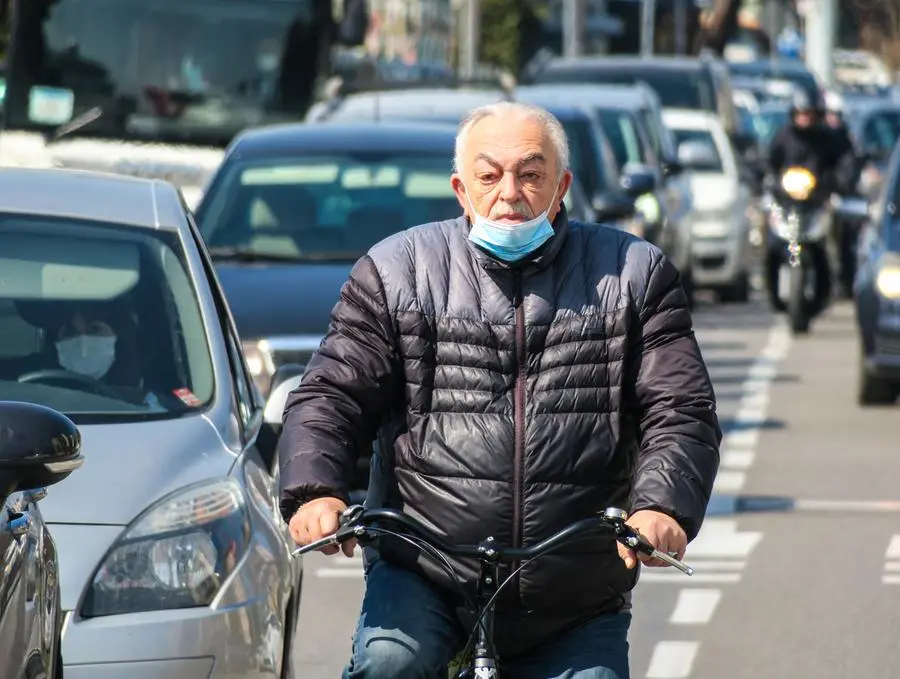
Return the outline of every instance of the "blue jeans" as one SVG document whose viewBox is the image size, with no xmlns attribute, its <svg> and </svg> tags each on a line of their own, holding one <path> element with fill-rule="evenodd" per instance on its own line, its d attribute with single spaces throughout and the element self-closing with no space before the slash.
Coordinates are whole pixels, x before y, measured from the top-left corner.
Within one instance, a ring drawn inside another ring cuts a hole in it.
<svg viewBox="0 0 900 679">
<path fill-rule="evenodd" d="M 360 618 L 353 643 L 352 657 L 342 679 L 447 679 L 447 666 L 464 644 L 466 638 L 451 605 L 434 586 L 416 574 L 377 559 L 370 567 L 366 577 L 367 585 Z M 517 679 L 629 679 L 628 648 L 627 636 L 631 618 L 630 612 L 602 615 L 522 656 L 503 661 L 506 674 Z"/>
</svg>

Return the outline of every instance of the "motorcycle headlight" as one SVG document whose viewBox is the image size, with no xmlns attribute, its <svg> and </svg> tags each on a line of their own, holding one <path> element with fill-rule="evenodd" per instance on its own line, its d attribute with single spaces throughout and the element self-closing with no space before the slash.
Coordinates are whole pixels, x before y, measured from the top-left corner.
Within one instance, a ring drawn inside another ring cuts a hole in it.
<svg viewBox="0 0 900 679">
<path fill-rule="evenodd" d="M 242 341 L 242 348 L 251 376 L 263 395 L 268 394 L 271 381 L 276 369 L 269 342 L 265 339 L 254 341 Z"/>
<path fill-rule="evenodd" d="M 786 194 L 795 200 L 803 201 L 807 199 L 815 188 L 816 184 L 815 176 L 811 172 L 804 168 L 800 167 L 790 167 L 782 174 L 781 181 L 781 185 Z"/>
<path fill-rule="evenodd" d="M 250 541 L 250 521 L 242 488 L 231 478 L 185 487 L 155 503 L 130 525 L 107 553 L 96 572 L 82 604 L 81 615 L 87 617 L 208 606 L 242 558 Z"/>
</svg>

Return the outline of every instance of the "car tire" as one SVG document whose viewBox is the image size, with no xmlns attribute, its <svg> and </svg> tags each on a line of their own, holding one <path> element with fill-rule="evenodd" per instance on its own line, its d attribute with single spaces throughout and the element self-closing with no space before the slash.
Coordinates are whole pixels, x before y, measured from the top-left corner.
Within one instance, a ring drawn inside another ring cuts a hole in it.
<svg viewBox="0 0 900 679">
<path fill-rule="evenodd" d="M 858 402 L 860 406 L 893 405 L 900 394 L 900 387 L 895 383 L 872 375 L 866 370 L 864 356 L 860 356 L 858 374 Z"/>
<path fill-rule="evenodd" d="M 748 272 L 742 272 L 735 282 L 723 288 L 719 291 L 719 298 L 722 303 L 746 303 L 750 301 L 751 289 L 750 276 Z"/>
</svg>

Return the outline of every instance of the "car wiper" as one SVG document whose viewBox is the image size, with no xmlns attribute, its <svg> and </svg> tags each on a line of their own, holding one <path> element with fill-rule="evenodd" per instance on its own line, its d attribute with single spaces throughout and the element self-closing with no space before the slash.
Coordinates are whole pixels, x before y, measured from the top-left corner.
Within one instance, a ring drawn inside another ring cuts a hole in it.
<svg viewBox="0 0 900 679">
<path fill-rule="evenodd" d="M 212 260 L 227 261 L 254 262 L 296 262 L 302 258 L 294 254 L 259 251 L 248 248 L 235 247 L 229 246 L 208 247 L 208 251 Z"/>
<path fill-rule="evenodd" d="M 55 143 L 61 139 L 85 127 L 99 118 L 104 114 L 103 110 L 100 106 L 95 106 L 64 124 L 45 133 L 44 136 L 45 145 L 50 145 Z"/>
</svg>

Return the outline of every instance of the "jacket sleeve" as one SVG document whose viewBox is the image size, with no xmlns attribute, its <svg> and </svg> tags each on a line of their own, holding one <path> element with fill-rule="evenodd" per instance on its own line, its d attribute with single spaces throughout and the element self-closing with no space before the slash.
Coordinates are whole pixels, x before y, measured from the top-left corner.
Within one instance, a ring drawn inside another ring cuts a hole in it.
<svg viewBox="0 0 900 679">
<path fill-rule="evenodd" d="M 300 504 L 319 497 L 332 496 L 348 500 L 352 474 L 361 450 L 370 445 L 391 403 L 396 382 L 397 356 L 392 323 L 381 278 L 371 258 L 367 256 L 357 262 L 341 291 L 339 299 L 332 312 L 329 328 L 319 348 L 310 360 L 301 383 L 287 398 L 283 419 L 283 429 L 278 446 L 280 469 L 280 508 L 285 520 L 289 520 Z"/>
<path fill-rule="evenodd" d="M 690 312 L 677 269 L 664 256 L 655 252 L 643 303 L 639 312 L 639 331 L 636 335 L 638 345 L 633 350 L 634 399 L 638 429 L 638 455 L 631 501 L 631 511 L 650 509 L 665 513 L 676 519 L 692 541 L 701 527 L 719 465 L 719 447 L 722 435 L 718 421 L 713 386 L 694 334 Z"/>
</svg>

